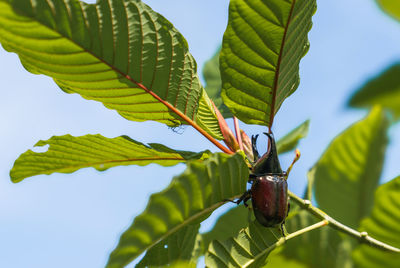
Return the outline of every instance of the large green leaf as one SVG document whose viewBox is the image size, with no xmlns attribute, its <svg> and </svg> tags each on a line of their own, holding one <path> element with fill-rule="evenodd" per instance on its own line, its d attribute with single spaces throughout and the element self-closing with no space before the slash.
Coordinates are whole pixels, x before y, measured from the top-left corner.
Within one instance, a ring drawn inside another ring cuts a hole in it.
<svg viewBox="0 0 400 268">
<path fill-rule="evenodd" d="M 235 235 L 242 229 L 248 226 L 250 217 L 249 216 L 250 210 L 243 205 L 238 206 L 233 208 L 228 211 L 224 214 L 219 217 L 212 229 L 208 232 L 202 234 L 202 238 L 203 246 L 206 251 L 211 241 L 216 240 L 225 240 Z"/>
<path fill-rule="evenodd" d="M 316 9 L 316 0 L 231 0 L 230 5 L 228 26 L 224 35 L 223 44 L 220 59 L 220 65 L 222 80 L 222 98 L 234 115 L 244 122 L 252 124 L 272 125 L 274 116 L 280 107 L 283 101 L 297 89 L 299 82 L 299 61 L 308 51 L 309 45 L 307 34 L 312 25 L 311 18 Z"/>
<path fill-rule="evenodd" d="M 350 251 L 343 250 L 343 246 L 346 241 L 342 239 L 338 232 L 328 226 L 326 226 L 306 233 L 289 240 L 283 245 L 283 249 L 278 252 L 273 252 L 268 259 L 268 265 L 265 267 L 274 268 L 278 268 L 282 267 L 289 268 L 296 267 L 319 268 L 338 268 L 349 267 L 344 264 L 351 262 Z M 288 218 L 285 225 L 289 233 L 299 230 L 316 223 L 315 217 L 305 210 L 297 211 L 294 216 Z M 291 203 L 291 209 L 296 210 L 297 206 L 293 203 Z M 288 262 L 286 265 L 282 264 Z"/>
<path fill-rule="evenodd" d="M 315 176 L 315 194 L 316 200 L 322 210 L 339 221 L 353 228 L 357 228 L 361 219 L 369 215 L 373 201 L 373 194 L 377 186 L 381 173 L 387 141 L 387 133 L 388 121 L 382 109 L 375 107 L 365 119 L 352 125 L 332 141 L 330 145 L 316 164 L 310 174 Z"/>
<path fill-rule="evenodd" d="M 278 140 L 276 144 L 278 153 L 281 154 L 288 152 L 295 149 L 298 144 L 300 140 L 308 135 L 309 125 L 309 120 L 307 120 L 301 124 L 287 134 L 285 136 Z"/>
<path fill-rule="evenodd" d="M 192 225 L 188 225 L 166 239 L 157 244 L 148 251 L 143 259 L 139 263 L 136 267 L 158 267 L 165 266 L 169 264 L 173 263 L 178 260 L 182 261 L 184 260 L 188 262 L 192 261 L 192 255 L 194 250 L 200 224 L 196 224 Z M 193 261 L 193 264 L 197 263 Z"/>
<path fill-rule="evenodd" d="M 66 92 L 79 94 L 84 98 L 102 102 L 106 107 L 117 110 L 126 119 L 140 121 L 153 120 L 170 125 L 189 124 L 193 125 L 213 124 L 206 129 L 213 137 L 221 138 L 219 131 L 215 133 L 210 130 L 217 129 L 218 123 L 211 106 L 204 106 L 201 114 L 197 113 L 201 101 L 206 104 L 208 98 L 201 85 L 196 70 L 196 62 L 188 51 L 187 42 L 171 23 L 139 0 L 99 0 L 97 4 L 88 4 L 75 0 L 0 0 L 0 42 L 6 50 L 17 53 L 26 69 L 33 73 L 49 75 Z"/>
<path fill-rule="evenodd" d="M 380 105 L 384 107 L 389 109 L 394 115 L 396 119 L 400 119 L 400 62 L 390 67 L 382 73 L 376 77 L 369 81 L 356 92 L 351 98 L 348 105 L 355 107 L 365 107 L 369 108 L 375 105 Z"/>
<path fill-rule="evenodd" d="M 400 6 L 398 0 L 376 0 L 376 1 L 384 11 L 399 21 L 400 21 Z"/>
<path fill-rule="evenodd" d="M 360 229 L 367 232 L 371 236 L 394 247 L 400 248 L 400 177 L 398 177 L 393 180 L 383 185 L 379 186 L 375 194 L 375 199 L 373 209 L 371 215 L 362 221 Z M 361 245 L 353 252 L 353 258 L 357 266 L 357 267 L 368 268 L 398 268 L 400 264 L 400 253 L 387 252 L 367 245 Z"/>
<path fill-rule="evenodd" d="M 205 261 L 207 267 L 260 267 L 265 264 L 267 258 L 270 252 L 274 249 L 273 245 L 278 239 L 280 235 L 278 229 L 266 228 L 262 226 L 256 221 L 254 221 L 245 229 L 241 230 L 237 235 L 226 240 L 225 241 L 215 240 L 209 246 Z"/>
<path fill-rule="evenodd" d="M 209 96 L 212 100 L 223 116 L 224 118 L 228 118 L 232 117 L 232 114 L 227 106 L 223 102 L 221 97 L 221 93 L 222 85 L 221 76 L 219 68 L 219 61 L 220 49 L 218 49 L 214 56 L 204 64 L 203 73 L 204 78 L 206 83 L 205 89 Z"/>
<path fill-rule="evenodd" d="M 246 190 L 246 186 L 249 174 L 248 168 L 241 153 L 231 156 L 220 154 L 215 154 L 203 162 L 195 161 L 189 162 L 186 171 L 179 176 L 175 177 L 169 186 L 163 191 L 151 196 L 147 207 L 143 213 L 135 218 L 134 222 L 124 233 L 121 237 L 118 245 L 111 255 L 108 263 L 108 267 L 121 267 L 128 264 L 132 260 L 143 252 L 149 249 L 159 242 L 167 238 L 190 224 L 195 224 L 203 220 L 210 215 L 211 212 L 223 204 L 225 199 L 238 197 Z"/>
<path fill-rule="evenodd" d="M 58 136 L 54 136 L 46 141 L 41 140 L 34 146 L 50 146 L 46 152 L 36 152 L 29 150 L 22 154 L 15 162 L 10 174 L 10 176 L 13 182 L 18 182 L 28 177 L 43 174 L 51 174 L 55 172 L 64 173 L 71 173 L 82 168 L 91 167 L 101 171 L 105 170 L 111 167 L 125 165 L 139 165 L 144 166 L 152 163 L 156 163 L 163 166 L 171 166 L 192 159 L 204 159 L 211 153 L 207 152 L 196 153 L 184 151 L 176 151 L 160 144 L 151 144 L 147 146 L 139 142 L 133 140 L 126 136 L 122 136 L 114 138 L 107 138 L 99 135 L 87 135 L 78 137 L 74 137 L 70 135 Z"/>
</svg>

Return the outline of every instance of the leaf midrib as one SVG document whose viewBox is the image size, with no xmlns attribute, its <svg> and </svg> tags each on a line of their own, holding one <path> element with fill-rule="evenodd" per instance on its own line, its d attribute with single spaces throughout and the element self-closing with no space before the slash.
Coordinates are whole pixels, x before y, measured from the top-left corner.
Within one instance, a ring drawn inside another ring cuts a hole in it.
<svg viewBox="0 0 400 268">
<path fill-rule="evenodd" d="M 195 122 L 186 115 L 180 111 L 171 104 L 169 102 L 165 101 L 155 93 L 142 84 L 120 70 L 113 65 L 107 62 L 99 56 L 95 54 L 68 36 L 66 36 L 47 25 L 43 23 L 34 16 L 32 17 L 28 15 L 23 11 L 19 10 L 24 16 L 46 28 L 55 33 L 62 38 L 68 40 L 75 45 L 81 48 L 85 52 L 91 55 L 114 71 L 116 72 L 129 81 L 138 86 L 138 88 L 142 89 L 153 97 L 159 102 L 166 106 L 169 109 L 176 114 L 190 125 L 196 128 L 200 128 Z M 33 8 L 35 14 L 37 14 L 36 8 Z M 113 45 L 115 45 L 114 39 L 113 35 Z M 83 10 L 81 14 L 86 14 Z M 15 9 L 13 6 L 11 9 Z M 51 15 L 54 17 L 54 13 Z M 112 58 L 115 59 L 115 56 Z M 142 67 L 141 70 L 142 73 Z M 112 15 L 111 18 L 112 20 Z M 141 59 L 142 61 L 142 56 Z"/>
<path fill-rule="evenodd" d="M 47 169 L 43 171 L 36 174 L 34 175 L 48 174 L 49 172 L 52 173 L 58 172 L 59 173 L 63 171 L 63 170 L 78 169 L 92 167 L 98 169 L 93 165 L 98 165 L 112 163 L 134 162 L 145 161 L 154 161 L 158 160 L 163 161 L 173 160 L 180 161 L 187 161 L 182 157 L 183 158 L 175 157 L 164 157 L 162 158 L 153 157 L 149 158 L 130 158 L 118 160 L 108 160 L 95 162 L 91 162 L 87 164 L 84 164 L 70 165 L 60 168 Z M 43 156 L 54 159 L 56 157 L 52 156 Z M 17 179 L 19 180 L 27 177 L 21 177 Z M 31 165 L 23 165 L 23 166 L 28 167 Z M 14 171 L 17 172 L 19 171 Z M 22 172 L 25 173 L 27 172 Z"/>
<path fill-rule="evenodd" d="M 180 229 L 201 217 L 215 210 L 220 206 L 224 204 L 226 202 L 219 202 L 199 212 L 194 214 L 185 220 L 181 223 L 170 229 L 156 240 L 152 242 L 152 243 L 138 251 L 133 255 L 131 256 L 131 260 L 132 260 L 142 253 L 150 249 L 159 242 L 165 239 L 169 236 L 176 232 Z"/>
<path fill-rule="evenodd" d="M 278 81 L 280 73 L 280 68 L 282 60 L 284 47 L 285 46 L 287 33 L 293 14 L 294 7 L 296 3 L 296 0 L 293 0 L 291 8 L 288 17 L 287 23 L 285 29 L 284 27 L 284 32 L 280 49 L 280 52 L 278 58 L 276 70 L 274 79 L 274 83 L 272 89 L 272 97 L 270 113 L 269 124 L 268 126 L 271 133 L 271 128 L 274 120 L 275 112 L 276 97 L 278 86 Z"/>
</svg>

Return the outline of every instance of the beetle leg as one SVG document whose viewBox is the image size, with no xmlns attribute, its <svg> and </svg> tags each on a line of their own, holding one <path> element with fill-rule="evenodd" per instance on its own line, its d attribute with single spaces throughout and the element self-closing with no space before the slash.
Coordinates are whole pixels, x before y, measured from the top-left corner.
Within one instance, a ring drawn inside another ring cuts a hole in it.
<svg viewBox="0 0 400 268">
<path fill-rule="evenodd" d="M 284 224 L 285 224 L 285 221 L 281 223 L 280 228 L 281 232 L 283 237 L 286 237 L 287 233 L 288 235 L 286 228 Z"/>
<path fill-rule="evenodd" d="M 251 198 L 251 190 L 246 191 L 237 201 L 236 199 L 236 201 L 228 199 L 222 200 L 224 201 L 228 201 L 234 203 L 238 205 L 242 202 L 244 203 L 245 207 L 249 207 L 248 206 L 246 202 Z"/>
<path fill-rule="evenodd" d="M 248 204 L 247 203 L 250 198 L 251 198 L 251 194 L 250 193 L 243 199 L 243 203 L 246 208 L 248 207 Z"/>
<path fill-rule="evenodd" d="M 250 174 L 249 177 L 248 182 L 251 183 L 252 183 L 256 180 L 257 176 L 254 174 Z"/>
<path fill-rule="evenodd" d="M 299 150 L 297 149 L 296 148 L 295 154 L 295 158 L 293 160 L 291 164 L 286 172 L 286 178 L 287 178 L 295 162 L 298 162 L 296 161 L 300 158 L 300 154 L 301 155 Z"/>
</svg>

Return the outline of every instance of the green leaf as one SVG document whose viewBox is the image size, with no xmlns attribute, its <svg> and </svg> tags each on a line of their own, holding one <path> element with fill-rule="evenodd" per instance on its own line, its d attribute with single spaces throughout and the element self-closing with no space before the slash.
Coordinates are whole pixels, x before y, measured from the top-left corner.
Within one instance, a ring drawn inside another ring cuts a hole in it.
<svg viewBox="0 0 400 268">
<path fill-rule="evenodd" d="M 270 252 L 274 249 L 273 244 L 276 242 L 280 235 L 278 229 L 268 228 L 261 226 L 257 221 L 253 221 L 247 228 L 242 230 L 234 237 L 232 237 L 225 241 L 215 240 L 209 246 L 205 261 L 207 267 L 260 267 L 265 264 L 267 258 Z"/>
<path fill-rule="evenodd" d="M 372 196 L 377 186 L 381 173 L 387 141 L 387 133 L 388 121 L 381 108 L 375 107 L 365 119 L 354 124 L 333 140 L 327 149 L 314 167 L 315 193 L 316 200 L 322 210 L 339 221 L 353 228 L 357 228 L 362 218 L 368 216 L 372 207 Z"/>
<path fill-rule="evenodd" d="M 369 81 L 356 92 L 351 98 L 349 102 L 349 106 L 356 107 L 363 107 L 370 108 L 374 105 L 380 105 L 385 108 L 389 109 L 392 112 L 396 119 L 400 119 L 400 63 L 398 63 L 393 65 L 377 76 Z"/>
<path fill-rule="evenodd" d="M 307 34 L 312 25 L 311 18 L 316 9 L 316 0 L 231 0 L 230 5 L 228 26 L 224 35 L 223 44 L 220 59 L 220 65 L 222 81 L 222 97 L 224 102 L 230 109 L 232 113 L 245 123 L 271 126 L 275 115 L 285 99 L 297 89 L 299 82 L 299 61 L 308 51 L 309 45 Z"/>
<path fill-rule="evenodd" d="M 196 268 L 196 264 L 195 264 L 191 262 L 178 261 L 173 263 L 167 266 L 170 268 Z"/>
<path fill-rule="evenodd" d="M 327 226 L 308 232 L 289 240 L 283 245 L 283 249 L 280 251 L 274 251 L 268 258 L 268 265 L 265 267 L 276 268 L 285 267 L 289 268 L 296 267 L 321 268 L 331 268 L 335 267 L 338 268 L 349 267 L 342 264 L 351 262 L 350 250 L 346 251 L 343 250 L 343 245 L 348 241 L 342 240 L 337 231 Z M 289 233 L 291 233 L 309 226 L 317 222 L 315 218 L 308 212 L 304 210 L 296 211 L 299 208 L 293 203 L 291 203 L 291 209 L 293 208 L 296 212 L 294 216 L 288 218 L 285 225 Z M 282 265 L 283 262 L 288 262 L 291 264 Z"/>
<path fill-rule="evenodd" d="M 212 100 L 223 116 L 225 118 L 231 118 L 232 114 L 227 106 L 223 102 L 221 97 L 221 93 L 222 85 L 221 76 L 219 68 L 219 61 L 220 49 L 218 49 L 214 56 L 209 60 L 205 64 L 203 70 L 203 76 L 205 80 L 206 84 L 205 89 L 208 95 Z"/>
<path fill-rule="evenodd" d="M 242 205 L 240 205 L 231 209 L 224 214 L 220 216 L 213 227 L 211 231 L 202 234 L 202 237 L 204 248 L 207 249 L 211 241 L 216 240 L 225 240 L 235 235 L 242 229 L 249 225 L 249 213 L 250 213 L 249 209 Z"/>
<path fill-rule="evenodd" d="M 35 1 L 25 0 L 0 0 L 0 42 L 6 50 L 17 53 L 26 69 L 35 74 L 44 74 L 51 77 L 66 93 L 77 93 L 87 99 L 100 101 L 108 108 L 113 109 L 129 120 L 140 121 L 153 120 L 172 126 L 183 124 L 197 125 L 200 121 L 213 124 L 208 130 L 218 125 L 214 112 L 209 106 L 207 111 L 203 110 L 201 116 L 197 112 L 202 98 L 208 98 L 201 85 L 196 70 L 196 62 L 188 51 L 187 42 L 171 23 L 139 0 L 100 0 L 95 4 L 88 4 L 75 0 L 39 0 Z M 220 137 L 220 133 L 210 132 L 215 137 Z"/>
<path fill-rule="evenodd" d="M 283 137 L 277 141 L 277 151 L 281 154 L 294 150 L 298 144 L 300 139 L 304 138 L 308 135 L 309 125 L 309 120 L 307 120 L 301 124 Z"/>
<path fill-rule="evenodd" d="M 211 212 L 223 204 L 223 200 L 237 197 L 246 191 L 246 186 L 249 174 L 248 168 L 241 153 L 230 156 L 218 153 L 213 155 L 203 162 L 195 161 L 190 161 L 186 170 L 184 173 L 174 178 L 169 186 L 163 191 L 151 196 L 147 207 L 143 213 L 135 218 L 134 222 L 124 233 L 121 237 L 118 245 L 109 257 L 108 267 L 121 267 L 126 265 L 136 257 L 156 244 L 161 241 L 190 224 L 195 224 L 201 222 L 210 215 Z"/>
<path fill-rule="evenodd" d="M 58 136 L 54 136 L 45 141 L 41 140 L 34 146 L 44 146 L 49 145 L 48 151 L 40 153 L 29 150 L 22 154 L 15 162 L 10 174 L 10 176 L 13 182 L 19 182 L 28 177 L 43 174 L 51 174 L 55 172 L 64 173 L 71 173 L 82 168 L 92 167 L 102 171 L 112 167 L 124 165 L 138 165 L 142 166 L 154 163 L 164 166 L 171 166 L 192 159 L 202 159 L 207 158 L 210 152 L 206 152 L 196 153 L 184 151 L 176 151 L 160 144 L 151 144 L 147 146 L 139 142 L 133 140 L 126 136 L 122 136 L 114 138 L 108 138 L 98 135 L 87 135 L 78 137 L 74 137 L 70 135 Z"/>
<path fill-rule="evenodd" d="M 400 6 L 398 0 L 376 0 L 376 1 L 381 8 L 387 13 L 391 16 L 399 21 L 400 21 Z"/>
<path fill-rule="evenodd" d="M 192 258 L 192 254 L 194 250 L 197 236 L 200 224 L 186 226 L 174 234 L 163 240 L 157 244 L 148 251 L 145 256 L 135 267 L 158 267 L 173 263 L 178 260 L 190 262 Z"/>
<path fill-rule="evenodd" d="M 383 185 L 379 186 L 375 194 L 374 204 L 371 215 L 362 221 L 360 229 L 362 231 L 366 231 L 372 237 L 400 249 L 400 177 L 398 177 Z M 367 245 L 362 244 L 357 247 L 353 254 L 354 261 L 358 267 L 369 268 L 383 267 L 388 268 L 398 268 L 400 263 L 400 253 L 387 252 Z"/>
</svg>

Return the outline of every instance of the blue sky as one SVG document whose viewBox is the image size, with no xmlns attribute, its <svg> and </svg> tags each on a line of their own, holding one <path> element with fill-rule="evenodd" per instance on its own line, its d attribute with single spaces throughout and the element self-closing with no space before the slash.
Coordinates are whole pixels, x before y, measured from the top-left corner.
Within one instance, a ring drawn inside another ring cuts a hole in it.
<svg viewBox="0 0 400 268">
<path fill-rule="evenodd" d="M 0 133 L 0 261 L 0 267 L 101 267 L 106 263 L 108 255 L 115 246 L 121 233 L 144 208 L 151 193 L 163 190 L 173 176 L 183 171 L 184 165 L 168 168 L 151 165 L 144 167 L 116 167 L 101 173 L 88 168 L 71 174 L 59 174 L 37 176 L 16 184 L 11 183 L 8 174 L 15 159 L 41 139 L 47 139 L 53 135 L 71 134 L 76 136 L 99 133 L 108 137 L 127 135 L 138 141 L 163 143 L 173 148 L 197 151 L 207 149 L 218 151 L 212 144 L 188 127 L 180 136 L 163 125 L 151 122 L 139 123 L 128 121 L 94 101 L 88 101 L 75 94 L 69 95 L 58 89 L 50 78 L 31 74 L 24 70 L 15 54 L 8 53 L 0 48 L 0 75 L 2 98 L 0 122 L 2 126 Z M 366 111 L 346 109 L 345 104 L 351 94 L 370 77 L 380 72 L 390 64 L 400 60 L 400 24 L 383 14 L 372 0 L 339 0 L 335 1 L 318 1 L 318 10 L 313 19 L 314 25 L 309 36 L 311 47 L 300 66 L 301 82 L 299 89 L 284 103 L 275 120 L 274 131 L 277 138 L 281 137 L 295 126 L 307 119 L 311 120 L 310 134 L 299 146 L 303 156 L 294 168 L 289 181 L 290 189 L 299 195 L 303 192 L 306 181 L 306 172 L 318 159 L 331 140 L 349 125 L 365 116 Z M 192 53 L 198 62 L 199 70 L 219 45 L 226 25 L 228 0 L 172 0 L 166 1 L 146 0 L 145 2 L 172 22 L 187 39 Z M 396 125 L 390 129 L 390 141 L 382 178 L 386 181 L 400 174 L 398 163 L 400 143 L 400 127 Z M 256 134 L 266 130 L 261 127 L 241 125 L 248 134 Z M 282 167 L 286 168 L 294 155 L 289 153 L 282 157 Z M 213 224 L 210 219 L 204 229 Z"/>
</svg>

